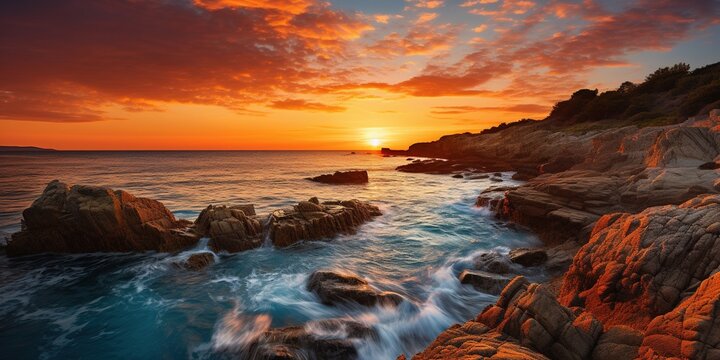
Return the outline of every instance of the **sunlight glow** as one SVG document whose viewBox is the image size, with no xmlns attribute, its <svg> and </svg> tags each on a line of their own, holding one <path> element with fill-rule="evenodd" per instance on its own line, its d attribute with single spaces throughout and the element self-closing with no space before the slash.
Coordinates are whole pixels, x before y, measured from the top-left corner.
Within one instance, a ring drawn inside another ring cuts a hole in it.
<svg viewBox="0 0 720 360">
<path fill-rule="evenodd" d="M 370 139 L 369 142 L 372 147 L 376 148 L 380 146 L 381 142 L 379 139 Z"/>
</svg>

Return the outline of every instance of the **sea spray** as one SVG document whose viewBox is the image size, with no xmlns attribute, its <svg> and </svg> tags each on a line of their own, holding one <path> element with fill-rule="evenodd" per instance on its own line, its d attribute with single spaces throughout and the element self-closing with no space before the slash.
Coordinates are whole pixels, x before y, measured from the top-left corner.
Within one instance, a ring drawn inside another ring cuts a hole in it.
<svg viewBox="0 0 720 360">
<path fill-rule="evenodd" d="M 266 314 L 254 315 L 246 315 L 241 312 L 241 306 L 237 304 L 233 310 L 225 314 L 216 327 L 211 340 L 212 348 L 216 351 L 232 351 L 237 352 L 248 351 L 251 345 L 260 339 L 263 334 L 270 329 L 272 320 L 270 316 Z"/>
</svg>

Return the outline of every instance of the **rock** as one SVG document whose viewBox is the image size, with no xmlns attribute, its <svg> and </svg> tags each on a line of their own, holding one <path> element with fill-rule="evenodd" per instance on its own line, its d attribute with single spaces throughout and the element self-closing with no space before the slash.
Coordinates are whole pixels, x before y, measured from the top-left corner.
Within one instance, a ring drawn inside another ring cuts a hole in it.
<svg viewBox="0 0 720 360">
<path fill-rule="evenodd" d="M 477 199 L 475 205 L 477 207 L 485 207 L 495 212 L 500 210 L 503 202 L 502 198 L 488 196 L 480 195 Z"/>
<path fill-rule="evenodd" d="M 538 249 L 518 248 L 510 251 L 509 256 L 510 261 L 521 265 L 527 267 L 539 266 L 546 262 L 548 258 L 547 253 L 542 249 Z"/>
<path fill-rule="evenodd" d="M 716 273 L 703 281 L 692 295 L 683 301 L 673 310 L 652 320 L 645 330 L 645 336 L 638 352 L 641 359 L 662 359 L 671 358 L 694 359 L 720 359 L 720 273 Z"/>
<path fill-rule="evenodd" d="M 298 360 L 313 359 L 343 360 L 348 359 L 356 359 L 358 354 L 353 341 L 369 341 L 377 336 L 373 330 L 366 325 L 355 321 L 340 319 L 329 319 L 308 322 L 305 326 L 294 326 L 268 330 L 249 346 L 248 353 L 252 355 L 251 359 L 294 359 Z"/>
<path fill-rule="evenodd" d="M 208 245 L 216 252 L 222 251 L 235 252 L 243 251 L 261 246 L 264 238 L 262 225 L 259 219 L 255 214 L 254 205 L 218 206 L 210 205 L 200 213 L 195 222 L 195 229 L 197 233 L 210 238 Z"/>
<path fill-rule="evenodd" d="M 686 294 L 691 294 L 698 283 L 706 279 L 718 269 L 720 256 L 719 234 L 706 231 L 720 219 L 720 195 L 703 195 L 677 206 L 651 207 L 637 214 L 620 213 L 605 215 L 597 222 L 589 242 L 579 250 L 564 280 L 560 295 L 560 301 L 568 306 L 583 306 L 606 325 L 626 325 L 642 331 L 654 317 L 667 313 L 677 306 Z"/>
<path fill-rule="evenodd" d="M 498 359 L 548 360 L 547 357 L 534 350 L 522 345 L 517 341 L 506 335 L 493 331 L 483 324 L 476 321 L 469 321 L 461 325 L 454 325 L 442 333 L 423 351 L 413 356 L 412 360 L 442 360 L 453 359 L 464 360 L 487 359 Z M 406 359 L 403 354 L 402 359 Z"/>
<path fill-rule="evenodd" d="M 550 358 L 557 359 L 589 359 L 594 346 L 602 331 L 602 325 L 589 313 L 577 313 L 570 309 L 561 305 L 555 298 L 543 285 L 531 284 L 519 275 L 511 281 L 502 292 L 494 305 L 488 306 L 475 320 L 493 330 L 511 337 L 515 339 L 524 346 L 537 351 Z"/>
<path fill-rule="evenodd" d="M 378 208 L 365 202 L 354 200 L 349 201 L 316 203 L 311 201 L 301 202 L 292 208 L 274 211 L 267 222 L 268 226 L 267 235 L 275 246 L 284 247 L 306 240 L 319 240 L 333 237 L 339 234 L 353 233 L 359 225 L 381 214 Z"/>
<path fill-rule="evenodd" d="M 478 255 L 474 260 L 474 267 L 479 270 L 490 272 L 496 274 L 508 274 L 512 272 L 513 265 L 506 256 L 496 252 L 491 252 Z"/>
<path fill-rule="evenodd" d="M 185 269 L 189 270 L 196 271 L 200 270 L 214 263 L 214 255 L 209 252 L 202 252 L 204 253 L 199 253 L 191 255 L 182 265 Z"/>
<path fill-rule="evenodd" d="M 7 246 L 7 242 L 11 239 L 11 234 L 1 231 L 0 232 L 0 248 L 3 248 Z"/>
<path fill-rule="evenodd" d="M 451 177 L 455 178 L 462 179 L 464 176 L 461 174 L 456 174 Z"/>
<path fill-rule="evenodd" d="M 361 184 L 368 183 L 369 180 L 367 171 L 361 170 L 363 171 L 350 171 L 344 172 L 338 171 L 333 174 L 326 174 L 311 178 L 308 180 L 329 184 Z"/>
<path fill-rule="evenodd" d="M 712 170 L 719 169 L 720 167 L 720 163 L 716 162 L 712 161 L 714 162 L 709 162 L 702 164 L 698 167 L 698 169 L 703 170 Z"/>
<path fill-rule="evenodd" d="M 622 326 L 615 326 L 610 328 L 601 335 L 592 353 L 592 360 L 628 360 L 635 359 L 638 353 L 638 349 L 642 342 L 643 338 L 643 333 L 630 327 Z"/>
<path fill-rule="evenodd" d="M 459 279 L 462 284 L 470 284 L 476 289 L 483 292 L 494 295 L 498 295 L 506 285 L 510 282 L 511 278 L 506 276 L 500 275 L 478 270 L 464 270 L 459 274 Z"/>
<path fill-rule="evenodd" d="M 401 295 L 391 292 L 381 292 L 376 290 L 369 285 L 367 281 L 354 274 L 348 272 L 334 271 L 315 271 L 309 278 L 307 286 L 308 290 L 316 293 L 324 304 L 331 305 L 350 303 L 357 303 L 366 306 L 374 306 L 377 304 L 388 306 L 394 306 L 400 303 L 403 299 Z"/>
<path fill-rule="evenodd" d="M 48 184 L 43 193 L 31 206 L 23 211 L 23 223 L 21 231 L 12 235 L 12 239 L 7 246 L 7 255 L 15 256 L 46 252 L 66 253 L 156 251 L 175 251 L 191 246 L 197 242 L 198 237 L 186 231 L 190 223 L 183 220 L 177 220 L 163 204 L 154 200 L 136 197 L 122 190 L 115 191 L 109 188 L 80 185 L 69 186 L 59 181 L 55 180 Z"/>
<path fill-rule="evenodd" d="M 575 165 L 583 162 L 585 160 L 583 158 L 570 156 L 561 156 L 556 158 L 549 162 L 544 163 L 539 166 L 539 173 L 557 173 L 569 170 Z"/>
<path fill-rule="evenodd" d="M 491 177 L 490 180 L 490 181 L 495 182 L 502 182 L 504 181 L 500 178 L 495 177 Z"/>
</svg>

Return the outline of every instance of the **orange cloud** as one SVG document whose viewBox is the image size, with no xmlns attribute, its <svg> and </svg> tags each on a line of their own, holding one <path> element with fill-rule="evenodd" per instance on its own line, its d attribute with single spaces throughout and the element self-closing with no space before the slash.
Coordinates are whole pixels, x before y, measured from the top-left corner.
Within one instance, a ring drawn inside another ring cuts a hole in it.
<svg viewBox="0 0 720 360">
<path fill-rule="evenodd" d="M 309 102 L 305 100 L 299 99 L 285 99 L 287 100 L 275 101 L 270 104 L 271 108 L 286 110 L 307 111 L 339 112 L 345 111 L 347 109 L 345 107 L 328 105 L 320 103 L 313 102 Z"/>
<path fill-rule="evenodd" d="M 225 8 L 247 8 L 268 9 L 279 10 L 284 12 L 288 12 L 292 14 L 299 14 L 304 12 L 309 7 L 316 4 L 316 1 L 312 0 L 192 0 L 196 5 L 207 9 L 214 10 Z"/>
<path fill-rule="evenodd" d="M 412 3 L 413 3 L 414 6 L 419 8 L 423 8 L 432 9 L 438 8 L 444 5 L 444 1 L 442 0 L 405 0 Z"/>
</svg>

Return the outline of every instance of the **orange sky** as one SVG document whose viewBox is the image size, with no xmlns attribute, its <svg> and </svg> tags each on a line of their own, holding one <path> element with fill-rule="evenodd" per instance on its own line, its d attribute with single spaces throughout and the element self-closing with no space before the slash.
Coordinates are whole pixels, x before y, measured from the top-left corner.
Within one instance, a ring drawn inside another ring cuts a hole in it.
<svg viewBox="0 0 720 360">
<path fill-rule="evenodd" d="M 444 134 L 471 131 L 522 118 L 543 118 L 553 104 L 580 87 L 614 88 L 625 80 L 640 80 L 655 68 L 683 60 L 699 67 L 720 59 L 717 1 L 583 1 L 475 0 L 453 1 L 430 0 L 334 1 L 297 0 L 59 1 L 0 4 L 0 49 L 0 145 L 36 145 L 60 149 L 365 149 L 379 146 L 403 149 L 414 142 L 433 140 Z"/>
</svg>

